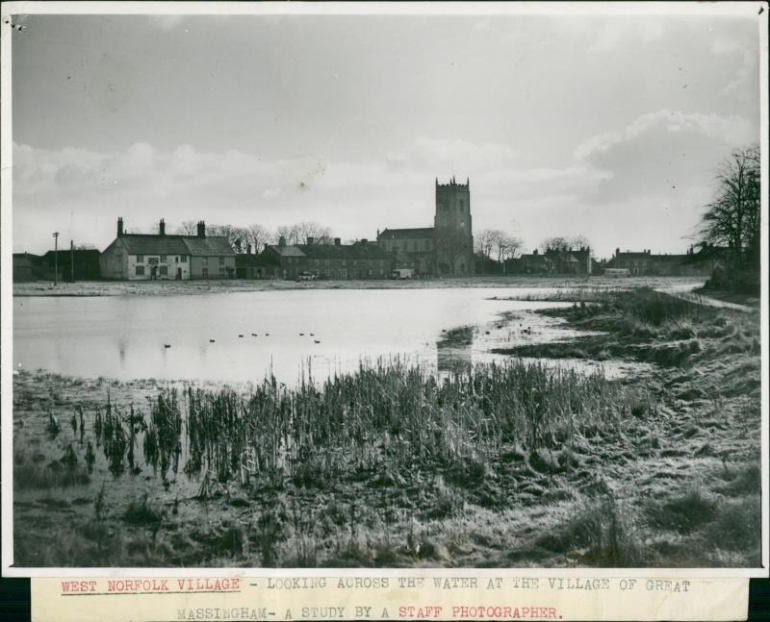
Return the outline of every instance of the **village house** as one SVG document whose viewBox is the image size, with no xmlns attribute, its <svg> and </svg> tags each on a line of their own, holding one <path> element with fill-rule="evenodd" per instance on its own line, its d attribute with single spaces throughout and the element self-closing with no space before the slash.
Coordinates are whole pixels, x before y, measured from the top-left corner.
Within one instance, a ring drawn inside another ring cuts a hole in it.
<svg viewBox="0 0 770 622">
<path fill-rule="evenodd" d="M 234 278 L 236 269 L 235 255 L 227 238 L 223 236 L 207 236 L 205 222 L 199 221 L 196 236 L 184 235 L 166 235 L 165 222 L 161 218 L 158 234 L 132 234 L 124 231 L 123 220 L 119 217 L 117 225 L 117 237 L 102 253 L 99 261 L 102 278 L 122 280 L 178 280 Z"/>
<path fill-rule="evenodd" d="M 41 256 L 23 252 L 23 253 L 13 253 L 13 278 L 14 282 L 38 280 L 43 278 L 43 261 Z"/>
<path fill-rule="evenodd" d="M 394 257 L 376 244 L 365 239 L 348 245 L 341 244 L 340 238 L 335 238 L 333 244 L 317 244 L 312 236 L 307 238 L 306 244 L 287 245 L 283 236 L 277 245 L 268 245 L 260 255 L 258 260 L 238 260 L 243 262 L 244 272 L 250 267 L 254 278 L 268 278 L 297 279 L 302 274 L 310 274 L 317 279 L 369 279 L 388 278 L 393 268 Z"/>
<path fill-rule="evenodd" d="M 577 275 L 588 275 L 592 274 L 595 263 L 592 258 L 591 248 L 587 247 L 582 247 L 578 249 L 567 249 L 563 250 L 549 249 L 544 254 L 535 249 L 532 254 L 524 254 L 515 260 L 511 260 L 511 272 L 519 274 L 534 274 L 538 275 L 557 274 L 566 275 L 570 274 Z"/>
<path fill-rule="evenodd" d="M 62 249 L 49 251 L 42 257 L 42 264 L 43 278 L 53 280 L 56 271 L 56 280 L 98 280 L 100 276 L 100 252 L 96 249 Z"/>
</svg>

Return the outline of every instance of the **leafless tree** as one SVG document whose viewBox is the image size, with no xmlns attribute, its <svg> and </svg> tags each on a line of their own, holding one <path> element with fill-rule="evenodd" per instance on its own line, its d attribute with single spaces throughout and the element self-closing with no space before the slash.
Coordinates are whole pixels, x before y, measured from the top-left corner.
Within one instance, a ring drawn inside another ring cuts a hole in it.
<svg viewBox="0 0 770 622">
<path fill-rule="evenodd" d="M 246 243 L 251 245 L 254 253 L 259 253 L 267 245 L 273 243 L 274 239 L 273 234 L 259 224 L 253 224 L 246 227 L 247 236 L 246 239 Z"/>
<path fill-rule="evenodd" d="M 306 243 L 308 237 L 314 238 L 314 243 L 325 244 L 329 244 L 333 243 L 333 235 L 330 227 L 325 227 L 315 222 L 302 222 L 289 226 L 286 225 L 278 227 L 277 234 L 279 238 L 284 237 L 287 244 L 302 244 Z"/>
<path fill-rule="evenodd" d="M 485 229 L 476 233 L 474 237 L 475 247 L 474 251 L 486 259 L 490 259 L 500 239 L 505 235 L 501 230 Z"/>
<path fill-rule="evenodd" d="M 197 231 L 197 225 L 196 221 L 189 220 L 187 221 L 183 221 L 176 229 L 176 233 L 180 235 L 196 235 Z"/>
<path fill-rule="evenodd" d="M 760 244 L 760 151 L 758 146 L 754 145 L 749 147 L 736 150 L 722 162 L 716 174 L 717 188 L 715 199 L 706 206 L 699 230 L 700 244 L 728 248 L 734 259 L 739 263 L 758 260 Z"/>
</svg>

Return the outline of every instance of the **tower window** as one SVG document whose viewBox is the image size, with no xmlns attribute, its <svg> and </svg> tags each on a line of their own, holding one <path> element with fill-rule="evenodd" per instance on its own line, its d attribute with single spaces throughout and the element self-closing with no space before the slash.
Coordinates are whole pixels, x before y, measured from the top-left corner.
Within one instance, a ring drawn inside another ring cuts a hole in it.
<svg viewBox="0 0 770 622">
<path fill-rule="evenodd" d="M 459 201 L 459 210 L 462 211 L 463 211 L 464 207 L 464 202 L 461 198 Z"/>
</svg>

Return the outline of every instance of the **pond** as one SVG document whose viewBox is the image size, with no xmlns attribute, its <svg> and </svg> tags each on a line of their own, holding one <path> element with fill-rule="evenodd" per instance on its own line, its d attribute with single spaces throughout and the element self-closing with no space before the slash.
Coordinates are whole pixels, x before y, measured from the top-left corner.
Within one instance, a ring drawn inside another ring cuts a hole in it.
<svg viewBox="0 0 770 622">
<path fill-rule="evenodd" d="M 570 304 L 561 302 L 489 300 L 509 296 L 526 297 L 529 292 L 518 289 L 451 288 L 441 289 L 263 291 L 184 296 L 67 297 L 14 297 L 14 367 L 25 369 L 41 369 L 70 376 L 115 378 L 120 380 L 153 379 L 236 383 L 258 382 L 271 373 L 280 381 L 292 386 L 310 374 L 317 379 L 353 370 L 363 363 L 398 357 L 444 371 L 461 371 L 475 363 L 503 360 L 507 357 L 488 353 L 492 348 L 519 342 L 564 339 L 571 333 L 557 320 L 536 315 L 533 309 Z M 464 327 L 464 339 L 458 343 L 446 334 Z"/>
</svg>

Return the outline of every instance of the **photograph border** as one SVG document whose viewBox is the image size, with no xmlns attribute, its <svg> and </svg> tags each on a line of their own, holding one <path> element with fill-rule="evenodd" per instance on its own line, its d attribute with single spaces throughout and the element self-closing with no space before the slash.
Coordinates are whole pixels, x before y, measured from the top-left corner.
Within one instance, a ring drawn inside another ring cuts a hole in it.
<svg viewBox="0 0 770 622">
<path fill-rule="evenodd" d="M 117 576 L 140 577 L 243 576 L 247 577 L 324 576 L 448 576 L 618 577 L 748 578 L 768 576 L 768 411 L 768 284 L 768 39 L 767 35 L 768 11 L 758 17 L 760 60 L 760 76 L 762 203 L 762 284 L 761 307 L 762 389 L 761 396 L 762 418 L 761 440 L 762 454 L 762 568 L 592 568 L 424 569 L 414 568 L 401 570 L 385 568 L 324 569 L 120 568 L 19 568 L 13 566 L 13 419 L 13 338 L 12 331 L 13 301 L 12 264 L 13 229 L 12 192 L 13 149 L 12 120 L 12 66 L 10 16 L 18 13 L 39 15 L 94 14 L 127 15 L 160 14 L 189 15 L 380 15 L 479 15 L 522 14 L 563 15 L 567 13 L 729 15 L 757 12 L 764 2 L 672 3 L 487 3 L 385 3 L 293 3 L 133 2 L 9 2 L 2 5 L 1 77 L 2 125 L 2 187 L 1 275 L 2 345 L 0 367 L 2 378 L 2 480 L 7 483 L 2 490 L 3 523 L 2 534 L 2 574 L 9 577 Z"/>
</svg>

